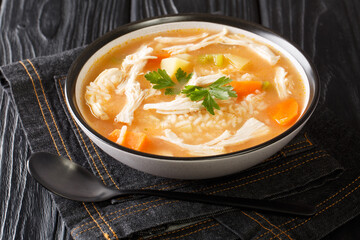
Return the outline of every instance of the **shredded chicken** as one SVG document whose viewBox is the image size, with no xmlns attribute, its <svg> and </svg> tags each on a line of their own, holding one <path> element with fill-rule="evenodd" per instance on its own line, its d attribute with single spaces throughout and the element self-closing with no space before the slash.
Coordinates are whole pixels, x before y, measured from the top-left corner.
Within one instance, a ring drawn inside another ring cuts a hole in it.
<svg viewBox="0 0 360 240">
<path fill-rule="evenodd" d="M 252 74 L 246 73 L 242 75 L 238 80 L 239 81 L 251 81 L 256 77 Z"/>
<path fill-rule="evenodd" d="M 223 153 L 226 150 L 222 147 L 214 146 L 209 146 L 205 144 L 192 145 L 183 143 L 183 140 L 180 138 L 173 132 L 169 129 L 165 129 L 164 132 L 165 136 L 159 136 L 160 139 L 167 141 L 187 150 L 190 154 L 197 155 L 207 156 L 208 155 L 215 155 Z"/>
<path fill-rule="evenodd" d="M 116 116 L 115 121 L 124 123 L 131 124 L 133 120 L 135 110 L 139 107 L 143 100 L 147 97 L 148 93 L 152 94 L 154 92 L 148 91 L 143 91 L 140 86 L 140 83 L 136 81 L 136 79 L 146 64 L 148 59 L 152 59 L 157 57 L 148 55 L 154 50 L 151 48 L 144 45 L 141 49 L 133 54 L 127 56 L 124 60 L 122 64 L 122 71 L 129 73 L 126 79 L 126 83 L 119 85 L 116 91 L 117 94 L 121 94 L 125 93 L 126 97 L 126 103 L 120 113 Z"/>
<path fill-rule="evenodd" d="M 206 33 L 203 33 L 195 36 L 183 37 L 164 37 L 160 36 L 153 39 L 156 41 L 162 43 L 184 43 L 193 42 L 208 36 L 210 34 Z"/>
<path fill-rule="evenodd" d="M 126 56 L 126 57 L 122 63 L 121 69 L 125 75 L 126 73 L 127 75 L 127 79 L 123 83 L 118 85 L 116 92 L 118 94 L 123 94 L 126 88 L 135 81 L 137 76 L 139 75 L 143 68 L 146 64 L 148 59 L 155 59 L 158 57 L 154 56 L 149 55 L 153 52 L 153 48 L 145 46 L 143 46 L 136 52 L 130 55 Z"/>
<path fill-rule="evenodd" d="M 116 143 L 121 145 L 124 141 L 125 135 L 127 130 L 127 126 L 125 125 L 121 127 L 120 133 L 118 139 L 117 138 Z"/>
<path fill-rule="evenodd" d="M 210 146 L 216 145 L 220 143 L 224 140 L 227 139 L 232 136 L 230 132 L 231 131 L 225 130 L 221 135 L 214 139 L 206 143 L 203 144 Z"/>
<path fill-rule="evenodd" d="M 187 85 L 204 86 L 214 83 L 215 81 L 224 76 L 226 75 L 222 74 L 217 74 L 209 75 L 205 76 L 197 77 L 197 74 L 194 72 L 192 77 L 187 84 Z"/>
<path fill-rule="evenodd" d="M 218 43 L 220 41 L 221 37 L 227 34 L 229 32 L 228 31 L 225 27 L 220 33 L 212 35 L 203 39 L 203 40 L 198 43 L 194 44 L 195 43 L 191 43 L 183 45 L 177 45 L 170 47 L 164 48 L 164 50 L 170 52 L 172 55 L 175 54 L 183 53 L 197 50 L 212 44 Z"/>
<path fill-rule="evenodd" d="M 112 69 L 107 69 L 100 73 L 98 77 L 86 87 L 85 98 L 86 102 L 90 107 L 92 112 L 96 117 L 100 119 L 105 120 L 109 119 L 109 117 L 104 106 L 111 98 L 111 92 L 115 91 L 118 85 L 120 85 L 124 82 L 123 73 L 120 69 L 116 68 L 110 68 Z"/>
<path fill-rule="evenodd" d="M 280 58 L 280 56 L 275 55 L 267 46 L 253 43 L 249 45 L 250 48 L 263 58 L 271 64 L 269 65 L 275 65 L 278 61 Z"/>
<path fill-rule="evenodd" d="M 185 114 L 190 112 L 197 111 L 201 108 L 201 102 L 199 101 L 192 101 L 188 98 L 187 97 L 177 96 L 174 101 L 166 102 L 155 103 L 149 104 L 145 104 L 143 110 L 155 109 L 157 113 L 166 114 Z"/>
<path fill-rule="evenodd" d="M 241 128 L 237 130 L 235 134 L 226 139 L 225 139 L 215 145 L 218 146 L 222 146 L 224 147 L 236 145 L 243 143 L 253 138 L 256 138 L 266 134 L 271 130 L 268 126 L 254 118 L 250 118 L 245 122 Z"/>
<path fill-rule="evenodd" d="M 136 68 L 135 72 L 140 72 L 143 67 L 146 63 L 148 59 L 155 59 L 158 57 L 154 56 L 149 55 L 153 52 L 153 48 L 149 47 L 145 45 L 146 46 L 143 46 L 136 52 L 127 56 L 126 57 L 122 63 L 122 69 L 124 72 L 128 72 L 134 68 Z"/>
<path fill-rule="evenodd" d="M 183 139 L 180 138 L 174 133 L 169 129 L 165 129 L 164 132 L 165 136 L 159 136 L 158 138 L 169 142 L 177 145 L 182 148 L 187 150 L 190 154 L 199 155 L 214 155 L 218 154 L 225 153 L 225 147 L 237 145 L 245 142 L 251 139 L 259 137 L 266 134 L 270 131 L 270 128 L 263 123 L 254 118 L 250 118 L 244 123 L 242 127 L 233 134 L 226 130 L 218 137 L 208 142 L 201 144 L 194 145 L 188 144 L 183 143 Z"/>
<path fill-rule="evenodd" d="M 287 73 L 284 68 L 280 67 L 277 67 L 276 70 L 274 81 L 278 95 L 280 99 L 284 99 L 287 98 L 290 93 L 291 95 L 291 92 L 288 87 L 289 83 L 288 79 L 286 77 Z"/>
<path fill-rule="evenodd" d="M 236 39 L 224 36 L 222 38 L 223 42 L 221 43 L 231 45 L 236 45 L 248 47 L 271 64 L 271 65 L 275 65 L 278 61 L 280 57 L 274 54 L 271 49 L 264 45 L 256 43 L 247 38 L 234 34 L 236 35 L 233 35 Z"/>
<path fill-rule="evenodd" d="M 205 38 L 201 41 L 197 43 L 192 43 L 180 45 L 177 45 L 165 48 L 164 49 L 172 54 L 176 54 L 194 51 L 207 46 L 213 44 L 219 43 L 229 45 L 236 45 L 248 47 L 271 64 L 271 65 L 275 65 L 278 61 L 280 57 L 274 54 L 271 49 L 264 45 L 255 42 L 245 37 L 240 36 L 235 34 L 230 36 L 234 36 L 236 38 L 232 38 L 227 36 L 228 31 L 225 27 L 222 31 L 217 34 L 212 35 Z"/>
</svg>

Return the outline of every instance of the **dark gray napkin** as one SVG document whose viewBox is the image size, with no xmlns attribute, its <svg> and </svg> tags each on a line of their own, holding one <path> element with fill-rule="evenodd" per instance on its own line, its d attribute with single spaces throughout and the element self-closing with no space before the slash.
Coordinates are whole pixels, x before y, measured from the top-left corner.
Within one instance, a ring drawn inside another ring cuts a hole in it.
<svg viewBox="0 0 360 240">
<path fill-rule="evenodd" d="M 317 206 L 317 213 L 311 218 L 299 218 L 239 210 L 231 208 L 151 197 L 136 197 L 119 199 L 113 203 L 109 202 L 95 203 L 80 203 L 53 196 L 62 217 L 69 229 L 74 239 L 116 239 L 125 238 L 170 239 L 272 239 L 290 238 L 303 239 L 310 238 L 315 239 L 325 235 L 359 213 L 359 162 L 354 160 L 359 159 L 359 138 L 338 123 L 329 111 L 319 108 L 309 122 L 297 137 L 279 152 L 260 165 L 234 175 L 210 180 L 186 181 L 160 178 L 134 170 L 118 162 L 105 154 L 80 130 L 71 116 L 64 101 L 63 89 L 67 71 L 73 61 L 82 49 L 80 48 L 53 56 L 43 57 L 31 60 L 24 60 L 1 68 L 2 74 L 2 84 L 13 97 L 32 151 L 46 151 L 61 154 L 89 169 L 109 186 L 116 188 L 144 188 L 170 190 L 255 198 L 278 198 L 284 201 L 302 201 Z"/>
</svg>

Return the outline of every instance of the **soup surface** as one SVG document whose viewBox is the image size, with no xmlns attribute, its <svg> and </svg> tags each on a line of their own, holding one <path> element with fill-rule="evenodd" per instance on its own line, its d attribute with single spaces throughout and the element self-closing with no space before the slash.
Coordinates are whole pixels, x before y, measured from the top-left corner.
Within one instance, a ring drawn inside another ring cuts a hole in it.
<svg viewBox="0 0 360 240">
<path fill-rule="evenodd" d="M 184 157 L 217 155 L 237 151 L 257 145 L 279 135 L 295 123 L 303 111 L 306 95 L 305 87 L 300 75 L 290 61 L 279 52 L 264 44 L 242 35 L 230 33 L 226 28 L 219 32 L 200 29 L 186 29 L 169 31 L 134 39 L 114 48 L 95 62 L 91 67 L 85 78 L 81 94 L 83 98 L 80 107 L 82 114 L 91 127 L 107 138 L 121 145 L 135 150 L 158 155 Z"/>
</svg>

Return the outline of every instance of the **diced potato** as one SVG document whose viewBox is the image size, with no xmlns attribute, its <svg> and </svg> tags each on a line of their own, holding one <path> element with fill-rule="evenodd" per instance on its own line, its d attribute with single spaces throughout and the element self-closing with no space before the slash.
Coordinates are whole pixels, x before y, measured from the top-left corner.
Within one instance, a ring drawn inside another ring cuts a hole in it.
<svg viewBox="0 0 360 240">
<path fill-rule="evenodd" d="M 160 66 L 162 70 L 163 68 L 172 79 L 179 68 L 186 72 L 191 71 L 190 66 L 191 65 L 189 61 L 184 60 L 180 58 L 174 57 L 169 57 L 171 58 L 166 58 L 162 60 Z"/>
<path fill-rule="evenodd" d="M 245 65 L 249 63 L 250 60 L 236 55 L 230 54 L 225 54 L 224 56 L 228 59 L 233 66 L 235 66 L 238 70 L 242 69 Z"/>
</svg>

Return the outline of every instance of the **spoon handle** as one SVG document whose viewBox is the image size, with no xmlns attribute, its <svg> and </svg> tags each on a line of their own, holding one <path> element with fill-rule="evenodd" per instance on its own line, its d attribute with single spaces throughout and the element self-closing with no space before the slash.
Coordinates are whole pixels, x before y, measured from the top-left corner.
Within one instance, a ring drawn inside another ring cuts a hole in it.
<svg viewBox="0 0 360 240">
<path fill-rule="evenodd" d="M 283 213 L 304 216 L 312 216 L 315 212 L 315 208 L 311 206 L 303 204 L 297 203 L 280 202 L 271 200 L 266 200 L 252 199 L 232 197 L 208 195 L 192 193 L 177 192 L 154 190 L 122 190 L 118 196 L 131 195 L 139 195 L 156 196 L 173 199 L 189 201 L 213 204 L 218 205 L 234 207 L 246 209 L 260 210 L 279 213 Z"/>
</svg>

